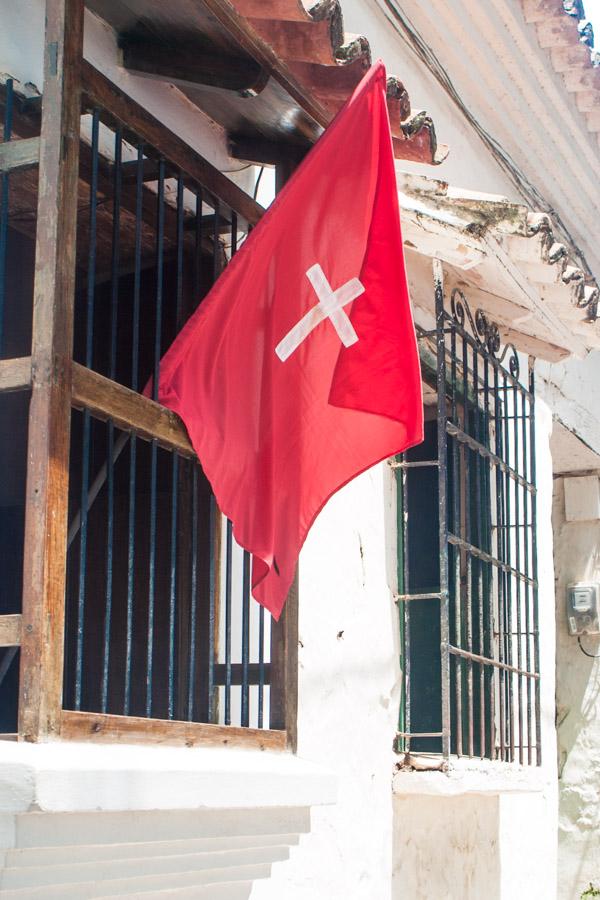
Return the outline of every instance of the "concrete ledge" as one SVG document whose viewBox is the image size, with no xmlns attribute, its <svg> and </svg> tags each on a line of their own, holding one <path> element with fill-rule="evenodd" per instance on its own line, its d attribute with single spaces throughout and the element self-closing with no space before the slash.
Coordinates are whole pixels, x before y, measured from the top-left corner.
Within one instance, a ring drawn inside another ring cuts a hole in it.
<svg viewBox="0 0 600 900">
<path fill-rule="evenodd" d="M 467 759 L 450 759 L 448 771 L 422 771 L 400 770 L 393 776 L 393 794 L 399 795 L 419 794 L 437 796 L 456 796 L 462 794 L 497 794 L 531 792 L 544 792 L 548 785 L 548 772 L 534 766 L 528 767 L 511 764 Z"/>
<path fill-rule="evenodd" d="M 73 743 L 28 744 L 0 741 L 0 812 L 11 813 L 33 810 L 56 812 L 139 810 L 290 806 L 309 806 L 335 803 L 337 796 L 337 775 L 288 753 L 271 754 L 253 750 L 147 747 L 126 745 L 104 746 Z"/>
</svg>

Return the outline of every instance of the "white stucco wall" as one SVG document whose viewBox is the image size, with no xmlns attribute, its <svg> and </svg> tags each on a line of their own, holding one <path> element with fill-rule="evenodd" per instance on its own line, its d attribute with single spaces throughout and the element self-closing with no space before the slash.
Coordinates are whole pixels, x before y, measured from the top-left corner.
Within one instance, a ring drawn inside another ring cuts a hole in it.
<svg viewBox="0 0 600 900">
<path fill-rule="evenodd" d="M 385 17 L 382 7 L 376 0 L 342 0 L 345 27 L 348 32 L 365 34 L 368 38 L 374 59 L 383 58 L 389 75 L 396 75 L 408 89 L 413 111 L 425 109 L 433 119 L 439 143 L 450 145 L 450 153 L 445 161 L 437 168 L 402 161 L 396 162 L 399 169 L 449 181 L 453 185 L 478 191 L 500 194 L 518 200 L 518 195 L 512 182 L 501 168 L 469 123 L 462 117 L 453 101 L 413 52 L 396 34 Z"/>
<path fill-rule="evenodd" d="M 566 620 L 566 585 L 579 581 L 600 581 L 600 520 L 567 522 L 565 518 L 564 477 L 555 481 L 553 516 L 555 539 L 557 649 L 557 714 L 559 770 L 559 900 L 579 900 L 581 893 L 591 882 L 600 888 L 600 659 L 593 659 L 585 655 L 578 645 L 577 638 L 569 635 Z M 592 636 L 582 637 L 583 648 L 593 655 L 600 655 L 600 639 Z"/>
<path fill-rule="evenodd" d="M 584 360 L 570 359 L 562 363 L 552 364 L 540 362 L 538 366 L 540 378 L 538 382 L 538 392 L 542 394 L 556 417 L 571 431 L 596 453 L 600 453 L 600 352 L 591 352 Z"/>
<path fill-rule="evenodd" d="M 395 564 L 390 556 L 394 541 L 394 499 L 389 468 L 381 464 L 352 482 L 330 501 L 313 527 L 301 555 L 299 575 L 300 612 L 298 752 L 304 759 L 330 766 L 339 777 L 337 805 L 313 809 L 311 834 L 302 837 L 289 862 L 274 865 L 271 880 L 255 884 L 251 900 L 389 900 L 391 888 L 392 856 L 392 806 L 391 779 L 394 760 L 392 744 L 397 724 L 399 677 L 398 626 L 392 596 Z"/>
</svg>

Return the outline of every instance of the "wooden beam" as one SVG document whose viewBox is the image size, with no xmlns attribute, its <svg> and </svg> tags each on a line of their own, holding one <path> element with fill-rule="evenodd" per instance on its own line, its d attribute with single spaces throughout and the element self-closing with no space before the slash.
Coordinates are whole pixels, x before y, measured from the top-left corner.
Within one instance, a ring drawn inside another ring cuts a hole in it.
<svg viewBox="0 0 600 900">
<path fill-rule="evenodd" d="M 23 583 L 23 622 L 20 673 L 19 738 L 31 741 L 48 739 L 59 735 L 62 702 L 68 495 L 71 404 L 71 358 L 73 338 L 78 172 L 81 103 L 80 68 L 83 40 L 83 0 L 46 0 L 45 19 L 44 83 L 41 132 L 32 347 L 32 394 L 30 404 Z"/>
<path fill-rule="evenodd" d="M 0 647 L 14 647 L 19 646 L 21 642 L 22 616 L 19 614 L 11 615 L 0 615 Z"/>
<path fill-rule="evenodd" d="M 109 118 L 113 117 L 181 169 L 184 174 L 196 181 L 252 225 L 257 224 L 264 212 L 263 207 L 255 201 L 223 174 L 136 102 L 124 93 L 89 63 L 82 60 L 82 78 L 88 99 L 107 113 Z"/>
<path fill-rule="evenodd" d="M 262 67 L 250 57 L 232 56 L 221 52 L 218 48 L 193 45 L 184 46 L 178 45 L 176 53 L 169 46 L 155 42 L 141 41 L 137 38 L 122 41 L 123 63 L 126 69 L 138 75 L 168 82 L 183 87 L 209 86 L 255 96 L 266 86 L 269 77 Z"/>
<path fill-rule="evenodd" d="M 40 137 L 26 138 L 28 139 L 13 140 L 0 144 L 0 174 L 6 174 L 24 170 L 38 165 L 39 159 Z"/>
<path fill-rule="evenodd" d="M 232 135 L 229 144 L 229 153 L 234 158 L 263 165 L 274 165 L 287 163 L 291 160 L 295 165 L 299 164 L 310 149 L 312 145 L 298 146 L 280 142 L 248 138 Z"/>
<path fill-rule="evenodd" d="M 29 388 L 31 384 L 31 357 L 23 357 L 10 359 L 0 360 L 0 393 L 21 390 Z"/>
<path fill-rule="evenodd" d="M 142 180 L 145 182 L 156 182 L 159 178 L 159 162 L 157 159 L 147 158 L 142 161 Z M 131 183 L 135 184 L 138 176 L 138 161 L 134 159 L 121 163 L 121 179 L 124 184 Z M 165 170 L 165 178 L 175 177 L 178 173 L 176 166 L 171 166 L 166 161 Z M 114 169 L 114 165 L 110 163 L 108 175 L 112 175 Z"/>
<path fill-rule="evenodd" d="M 147 440 L 156 439 L 159 445 L 192 458 L 195 454 L 184 425 L 176 414 L 157 403 L 77 363 L 73 363 L 72 370 L 73 391 L 72 402 L 75 407 L 87 409 L 95 416 L 103 420 L 112 419 L 116 426 L 124 430 L 135 430 L 136 434 Z"/>
<path fill-rule="evenodd" d="M 262 750 L 281 751 L 286 749 L 286 735 L 284 731 L 246 728 L 177 721 L 69 711 L 62 711 L 61 734 L 62 739 L 100 743 L 132 743 L 195 746 L 256 748 Z"/>
<path fill-rule="evenodd" d="M 264 67 L 314 122 L 323 127 L 328 124 L 330 116 L 322 105 L 307 93 L 293 74 L 291 70 L 267 43 L 244 15 L 239 12 L 229 0 L 203 0 L 203 4 L 215 18 L 235 40 L 241 48 Z"/>
</svg>

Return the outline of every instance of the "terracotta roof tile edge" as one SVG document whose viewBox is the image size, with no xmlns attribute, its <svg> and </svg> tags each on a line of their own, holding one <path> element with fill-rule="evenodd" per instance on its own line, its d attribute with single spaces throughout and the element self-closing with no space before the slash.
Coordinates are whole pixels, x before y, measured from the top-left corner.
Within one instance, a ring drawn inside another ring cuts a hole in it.
<svg viewBox="0 0 600 900">
<path fill-rule="evenodd" d="M 239 14 L 246 18 L 258 36 L 291 72 L 303 89 L 323 107 L 331 118 L 347 98 L 371 63 L 371 49 L 367 37 L 345 33 L 340 0 L 323 0 L 306 6 L 298 0 L 229 0 Z M 409 97 L 401 82 L 392 76 L 388 82 L 388 102 L 396 158 L 436 165 L 442 162 L 448 154 L 448 147 L 438 144 L 433 121 L 426 113 L 411 114 Z"/>
</svg>

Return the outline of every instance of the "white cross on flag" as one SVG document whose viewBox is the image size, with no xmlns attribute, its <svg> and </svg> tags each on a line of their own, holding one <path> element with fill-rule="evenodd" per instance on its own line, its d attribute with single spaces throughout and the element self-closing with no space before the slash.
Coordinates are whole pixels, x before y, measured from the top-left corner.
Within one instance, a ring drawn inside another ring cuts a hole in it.
<svg viewBox="0 0 600 900">
<path fill-rule="evenodd" d="M 391 136 L 385 96 L 385 71 L 381 62 L 373 67 L 255 228 L 165 356 L 160 369 L 159 400 L 181 415 L 222 512 L 232 520 L 236 541 L 253 554 L 252 594 L 278 618 L 292 581 L 298 556 L 311 524 L 330 496 L 360 472 L 422 440 L 422 406 L 420 372 L 404 266 Z"/>
<path fill-rule="evenodd" d="M 350 346 L 359 339 L 343 307 L 364 292 L 364 288 L 357 278 L 352 279 L 335 291 L 332 290 L 320 265 L 315 263 L 306 273 L 320 302 L 308 312 L 275 348 L 276 353 L 282 361 L 286 360 L 318 324 L 326 318 L 330 319 L 340 339 L 345 347 Z"/>
</svg>

